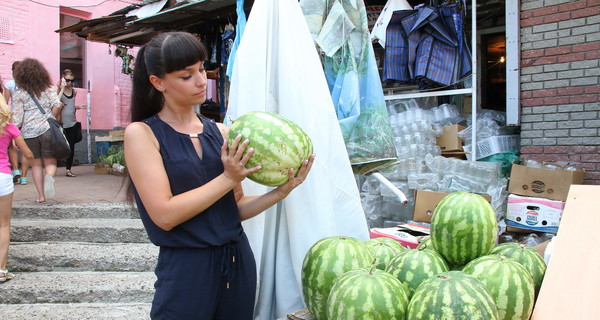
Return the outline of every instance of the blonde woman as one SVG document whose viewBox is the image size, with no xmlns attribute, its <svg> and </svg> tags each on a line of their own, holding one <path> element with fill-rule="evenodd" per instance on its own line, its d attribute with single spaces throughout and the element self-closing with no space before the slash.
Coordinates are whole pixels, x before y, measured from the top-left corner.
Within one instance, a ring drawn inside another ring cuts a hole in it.
<svg viewBox="0 0 600 320">
<path fill-rule="evenodd" d="M 11 218 L 14 187 L 11 167 L 8 158 L 7 150 L 9 145 L 13 139 L 24 155 L 29 160 L 33 160 L 33 154 L 25 142 L 24 139 L 16 125 L 11 122 L 12 113 L 6 104 L 4 97 L 0 94 L 0 283 L 13 279 L 15 276 L 7 270 L 8 249 L 10 240 L 10 224 Z"/>
</svg>

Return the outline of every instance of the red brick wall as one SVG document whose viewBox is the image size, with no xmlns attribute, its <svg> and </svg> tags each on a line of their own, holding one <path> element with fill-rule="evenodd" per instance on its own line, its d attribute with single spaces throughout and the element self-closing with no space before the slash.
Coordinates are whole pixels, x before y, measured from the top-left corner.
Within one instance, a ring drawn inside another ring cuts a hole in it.
<svg viewBox="0 0 600 320">
<path fill-rule="evenodd" d="M 554 162 L 568 162 L 586 169 L 585 184 L 600 184 L 600 0 L 584 0 L 578 1 L 558 0 L 523 0 L 521 5 L 521 151 L 523 158 Z"/>
</svg>

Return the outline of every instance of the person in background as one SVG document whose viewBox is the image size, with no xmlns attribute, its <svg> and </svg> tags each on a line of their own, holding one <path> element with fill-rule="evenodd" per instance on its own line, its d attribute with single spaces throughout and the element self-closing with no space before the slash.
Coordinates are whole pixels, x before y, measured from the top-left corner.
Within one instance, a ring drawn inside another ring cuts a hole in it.
<svg viewBox="0 0 600 320">
<path fill-rule="evenodd" d="M 314 162 L 315 154 L 304 160 L 295 177 L 293 169 L 288 170 L 288 182 L 262 195 L 245 196 L 240 184 L 248 175 L 261 169 L 260 166 L 249 168 L 244 167 L 254 152 L 251 148 L 243 155 L 249 143 L 238 136 L 228 149 L 227 143 L 228 127 L 195 113 L 192 107 L 205 101 L 207 79 L 203 63 L 207 56 L 205 48 L 194 35 L 184 32 L 166 32 L 157 36 L 139 50 L 133 76 L 131 123 L 125 130 L 124 143 L 126 161 L 131 183 L 128 190 L 129 200 L 134 199 L 151 242 L 160 247 L 155 273 L 157 277 L 151 311 L 151 319 L 228 319 L 249 320 L 253 318 L 257 277 L 255 260 L 240 221 L 255 216 L 284 198 L 306 178 Z"/>
<path fill-rule="evenodd" d="M 12 173 L 7 152 L 9 144 L 15 142 L 22 152 L 24 157 L 33 160 L 33 154 L 26 144 L 18 128 L 11 121 L 12 112 L 8 107 L 4 98 L 4 95 L 0 95 L 0 284 L 12 279 L 16 276 L 7 269 L 8 252 L 10 240 L 10 226 L 12 210 L 12 205 L 14 189 L 14 184 L 12 180 Z"/>
<path fill-rule="evenodd" d="M 9 155 L 9 159 L 12 168 L 13 182 L 18 183 L 23 185 L 27 184 L 27 176 L 29 165 L 26 160 L 22 155 L 21 160 L 21 170 L 19 170 L 19 152 L 18 148 L 14 142 L 9 145 L 8 153 Z M 7 90 L 4 93 L 4 97 L 7 104 L 12 108 L 12 103 L 11 98 L 13 93 L 16 89 L 16 84 L 14 79 L 6 82 L 5 86 Z M 19 62 L 20 61 L 15 61 L 12 63 L 11 70 L 14 78 L 14 71 Z"/>
<path fill-rule="evenodd" d="M 73 84 L 75 77 L 74 73 L 69 69 L 65 69 L 62 73 L 61 81 L 58 87 L 59 89 L 58 95 L 62 103 L 62 108 L 59 121 L 61 121 L 68 141 L 70 146 L 71 152 L 70 156 L 66 160 L 66 177 L 76 177 L 71 170 L 74 158 L 75 144 L 80 141 L 81 133 L 81 124 L 76 121 L 76 110 L 87 107 L 85 105 L 75 106 L 75 100 L 77 92 L 73 87 Z"/>
<path fill-rule="evenodd" d="M 54 177 L 56 173 L 57 161 L 52 152 L 50 127 L 47 121 L 49 117 L 56 117 L 60 112 L 62 105 L 57 94 L 56 87 L 52 85 L 50 75 L 41 62 L 36 59 L 26 58 L 19 63 L 15 70 L 14 76 L 17 86 L 12 98 L 13 116 L 13 122 L 20 128 L 27 145 L 33 153 L 35 159 L 31 164 L 32 175 L 38 195 L 36 202 L 43 203 L 49 198 L 54 197 L 55 193 Z M 37 102 L 45 110 L 44 115 L 37 106 Z"/>
</svg>

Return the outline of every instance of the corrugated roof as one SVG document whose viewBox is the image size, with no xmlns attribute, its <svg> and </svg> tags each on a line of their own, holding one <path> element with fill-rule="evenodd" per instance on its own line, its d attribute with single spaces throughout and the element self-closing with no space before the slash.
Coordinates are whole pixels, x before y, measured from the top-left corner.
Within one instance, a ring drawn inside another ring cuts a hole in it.
<svg viewBox="0 0 600 320">
<path fill-rule="evenodd" d="M 142 45 L 158 33 L 166 31 L 184 30 L 204 24 L 209 25 L 219 19 L 235 18 L 236 0 L 194 0 L 180 1 L 170 7 L 164 8 L 156 14 L 141 19 L 136 16 L 126 16 L 131 11 L 158 1 L 152 0 L 139 5 L 132 5 L 103 17 L 80 21 L 79 23 L 56 30 L 56 32 L 71 32 L 87 40 L 91 41 L 132 46 Z"/>
</svg>

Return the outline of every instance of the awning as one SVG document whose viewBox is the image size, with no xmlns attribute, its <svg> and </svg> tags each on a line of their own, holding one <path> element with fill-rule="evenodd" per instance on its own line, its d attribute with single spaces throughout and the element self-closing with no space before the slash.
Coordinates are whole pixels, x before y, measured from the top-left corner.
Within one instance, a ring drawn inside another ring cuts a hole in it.
<svg viewBox="0 0 600 320">
<path fill-rule="evenodd" d="M 54 31 L 59 33 L 70 32 L 90 41 L 131 46 L 136 46 L 144 44 L 157 34 L 166 31 L 188 31 L 199 28 L 203 25 L 209 26 L 214 25 L 215 19 L 235 21 L 236 17 L 236 0 L 185 0 L 176 2 L 173 6 L 163 8 L 154 14 L 146 15 L 142 18 L 129 14 L 143 11 L 144 7 L 160 5 L 161 0 L 151 0 L 141 4 L 134 4 L 103 17 L 85 20 L 70 26 L 64 27 Z"/>
</svg>

